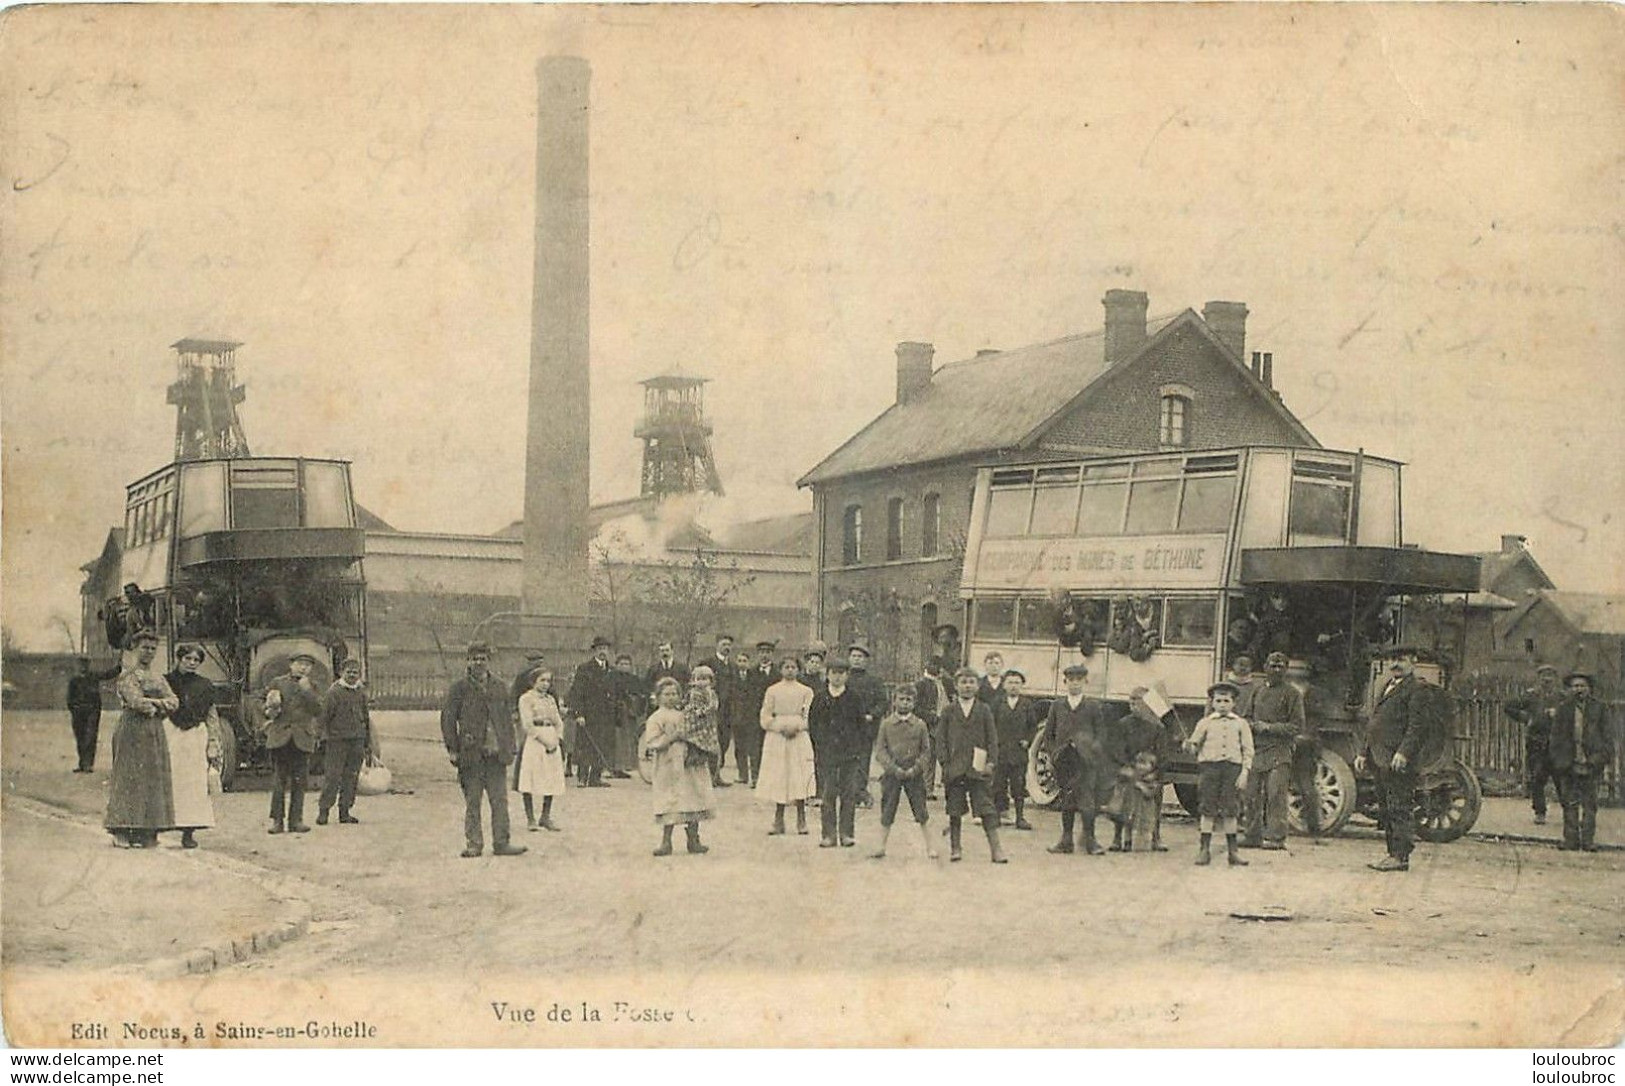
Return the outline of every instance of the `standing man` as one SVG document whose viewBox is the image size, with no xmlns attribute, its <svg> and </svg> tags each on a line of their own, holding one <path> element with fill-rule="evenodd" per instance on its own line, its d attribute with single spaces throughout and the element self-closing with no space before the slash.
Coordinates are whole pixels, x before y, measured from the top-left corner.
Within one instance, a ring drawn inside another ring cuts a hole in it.
<svg viewBox="0 0 1625 1086">
<path fill-rule="evenodd" d="M 655 661 L 644 675 L 644 686 L 648 692 L 652 706 L 653 693 L 660 679 L 669 677 L 675 679 L 686 690 L 689 682 L 690 674 L 686 666 L 676 661 L 672 643 L 668 640 L 660 643 L 657 647 Z"/>
<path fill-rule="evenodd" d="M 780 679 L 774 664 L 775 642 L 763 640 L 756 644 L 757 659 L 743 683 L 738 701 L 739 713 L 733 724 L 733 738 L 736 760 L 741 783 L 754 787 L 759 776 L 763 737 L 760 716 L 767 690 Z"/>
<path fill-rule="evenodd" d="M 739 783 L 749 785 L 752 780 L 745 749 L 740 742 L 748 742 L 751 735 L 760 731 L 759 715 L 761 698 L 756 696 L 756 687 L 753 679 L 754 669 L 748 652 L 742 648 L 736 654 L 728 672 L 727 701 L 722 704 L 723 734 L 733 739 L 736 773 Z M 713 787 L 727 787 L 731 784 L 720 776 L 720 770 L 713 778 Z"/>
<path fill-rule="evenodd" d="M 325 776 L 316 823 L 327 826 L 336 799 L 340 824 L 357 824 L 360 820 L 352 814 L 359 773 L 366 755 L 375 750 L 366 690 L 361 683 L 360 658 L 350 657 L 340 665 L 340 678 L 330 686 L 324 702 L 320 729 L 325 751 Z"/>
<path fill-rule="evenodd" d="M 567 699 L 568 707 L 578 721 L 577 777 L 578 787 L 609 787 L 602 778 L 613 748 L 618 696 L 618 684 L 609 660 L 612 642 L 599 634 L 592 639 L 590 649 L 592 656 L 577 667 Z"/>
<path fill-rule="evenodd" d="M 821 847 L 852 846 L 855 842 L 855 801 L 867 771 L 870 748 L 864 745 L 863 707 L 859 695 L 847 685 L 849 670 L 845 662 L 838 659 L 830 663 L 827 686 L 815 693 L 809 712 L 809 731 L 823 789 L 821 797 Z"/>
<path fill-rule="evenodd" d="M 298 653 L 289 660 L 290 673 L 272 681 L 265 698 L 264 746 L 269 752 L 274 773 L 270 810 L 272 825 L 268 832 L 272 834 L 309 832 L 310 827 L 303 822 L 303 806 L 309 755 L 316 750 L 324 700 L 308 676 L 317 659 L 309 653 Z"/>
<path fill-rule="evenodd" d="M 1568 696 L 1554 714 L 1549 747 L 1551 769 L 1557 780 L 1563 810 L 1564 850 L 1596 851 L 1595 837 L 1598 785 L 1612 757 L 1613 738 L 1606 707 L 1593 696 L 1594 679 L 1590 674 L 1575 672 L 1565 678 Z"/>
<path fill-rule="evenodd" d="M 1301 800 L 1304 827 L 1314 845 L 1323 845 L 1318 777 L 1321 752 L 1320 732 L 1327 718 L 1327 708 L 1324 694 L 1312 683 L 1312 668 L 1306 660 L 1293 659 L 1288 662 L 1285 679 L 1302 695 L 1305 718 L 1304 734 L 1293 747 L 1292 780 Z"/>
<path fill-rule="evenodd" d="M 713 671 L 714 691 L 719 707 L 717 714 L 719 754 L 712 776 L 712 787 L 727 787 L 728 783 L 721 777 L 721 770 L 728 754 L 733 734 L 733 714 L 729 707 L 737 708 L 736 673 L 733 649 L 734 636 L 724 633 L 716 638 L 713 656 L 705 662 Z M 735 749 L 736 768 L 739 754 Z"/>
<path fill-rule="evenodd" d="M 98 740 L 100 718 L 102 707 L 100 684 L 119 675 L 121 668 L 116 665 L 106 672 L 92 672 L 89 657 L 78 657 L 77 662 L 77 673 L 70 677 L 67 686 L 67 703 L 77 751 L 77 765 L 73 773 L 91 773 L 93 769 Z"/>
<path fill-rule="evenodd" d="M 1519 697 L 1507 703 L 1504 711 L 1508 717 L 1524 726 L 1524 750 L 1528 793 L 1536 825 L 1544 825 L 1547 820 L 1547 782 L 1559 783 L 1549 763 L 1549 748 L 1555 716 L 1566 695 L 1558 680 L 1558 669 L 1550 664 L 1542 664 L 1536 668 L 1537 683 Z"/>
<path fill-rule="evenodd" d="M 1365 772 L 1368 766 L 1376 775 L 1388 856 L 1367 866 L 1383 872 L 1407 872 L 1414 843 L 1414 809 L 1419 767 L 1443 745 L 1435 715 L 1437 706 L 1426 683 L 1415 676 L 1416 651 L 1401 649 L 1391 665 L 1391 676 L 1379 698 L 1368 732 L 1364 749 L 1356 759 L 1356 772 Z"/>
<path fill-rule="evenodd" d="M 1306 730 L 1305 710 L 1302 694 L 1286 680 L 1288 659 L 1283 652 L 1274 651 L 1266 659 L 1264 682 L 1245 687 L 1236 712 L 1251 723 L 1255 751 L 1244 802 L 1244 847 L 1284 850 L 1288 829 L 1288 794 L 1295 742 Z"/>
<path fill-rule="evenodd" d="M 928 731 L 927 743 L 931 742 L 930 735 L 934 733 L 941 709 L 948 702 L 948 694 L 943 675 L 943 659 L 933 655 L 924 665 L 922 677 L 915 682 L 915 714 L 925 721 Z M 927 800 L 936 800 L 937 756 L 933 749 L 922 772 Z"/>
<path fill-rule="evenodd" d="M 1063 672 L 1067 692 L 1051 702 L 1042 740 L 1049 757 L 1059 793 L 1058 804 L 1062 814 L 1061 837 L 1048 851 L 1057 854 L 1074 853 L 1074 830 L 1080 820 L 1083 840 L 1078 847 L 1085 855 L 1102 855 L 1106 851 L 1097 841 L 1095 828 L 1099 807 L 1107 800 L 1114 781 L 1115 766 L 1110 763 L 1108 747 L 1113 720 L 1107 704 L 1084 693 L 1089 669 L 1080 661 L 1068 665 Z"/>
<path fill-rule="evenodd" d="M 489 804 L 493 856 L 515 856 L 526 852 L 526 847 L 511 844 L 507 794 L 506 766 L 513 761 L 515 750 L 508 691 L 489 670 L 491 652 L 486 642 L 470 642 L 466 652 L 467 672 L 450 686 L 441 714 L 442 737 L 452 764 L 456 767 L 465 802 L 465 844 L 462 858 L 477 858 L 483 853 L 482 798 Z"/>
<path fill-rule="evenodd" d="M 866 740 L 869 751 L 873 750 L 878 734 L 880 722 L 889 711 L 890 697 L 883 682 L 869 672 L 869 666 L 872 656 L 867 645 L 859 640 L 851 645 L 848 653 L 849 671 L 849 685 L 858 695 L 862 706 Z M 870 763 L 865 762 L 858 798 L 858 805 L 865 809 L 872 807 L 873 800 L 868 787 Z"/>
</svg>

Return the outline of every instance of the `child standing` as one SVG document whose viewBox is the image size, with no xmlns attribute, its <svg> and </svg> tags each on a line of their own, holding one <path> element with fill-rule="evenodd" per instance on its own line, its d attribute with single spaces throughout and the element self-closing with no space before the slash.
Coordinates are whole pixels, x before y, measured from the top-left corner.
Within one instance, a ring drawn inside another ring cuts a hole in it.
<svg viewBox="0 0 1625 1086">
<path fill-rule="evenodd" d="M 1226 838 L 1228 861 L 1231 866 L 1246 866 L 1248 862 L 1239 856 L 1237 838 L 1241 791 L 1245 787 L 1254 752 L 1251 729 L 1247 721 L 1233 712 L 1240 691 L 1234 683 L 1219 681 L 1208 688 L 1210 712 L 1197 724 L 1184 748 L 1197 756 L 1199 779 L 1199 853 L 1195 863 L 1203 866 L 1211 863 L 1211 843 L 1216 820 Z"/>
<path fill-rule="evenodd" d="M 533 685 L 519 698 L 518 707 L 524 744 L 518 788 L 521 793 L 528 827 L 533 832 L 542 829 L 558 832 L 559 828 L 550 817 L 553 800 L 565 788 L 565 769 L 562 749 L 564 722 L 555 697 L 551 692 L 552 671 L 544 667 L 533 673 Z M 542 796 L 542 810 L 539 821 L 534 808 L 534 796 Z"/>
<path fill-rule="evenodd" d="M 640 751 L 649 751 L 656 757 L 653 785 L 655 818 L 662 825 L 662 842 L 653 855 L 660 857 L 672 855 L 673 828 L 680 823 L 686 827 L 688 852 L 699 855 L 709 850 L 699 839 L 699 821 L 711 818 L 711 768 L 719 754 L 715 723 L 716 701 L 711 689 L 712 671 L 702 664 L 692 673 L 689 709 L 678 709 L 682 689 L 674 678 L 662 678 L 656 686 L 657 709 L 649 716 L 640 743 Z"/>
<path fill-rule="evenodd" d="M 1024 808 L 1027 797 L 1026 782 L 1029 744 L 1037 728 L 1037 718 L 1032 704 L 1023 694 L 1025 677 L 1022 672 L 1011 668 L 1004 673 L 1001 692 L 992 708 L 999 744 L 999 760 L 993 785 L 993 795 L 996 809 L 1002 825 L 1006 813 L 1013 804 L 1015 830 L 1030 831 L 1034 827 L 1025 819 Z"/>
<path fill-rule="evenodd" d="M 925 773 L 932 760 L 927 726 L 923 720 L 914 714 L 915 690 L 905 683 L 897 687 L 892 696 L 892 711 L 881 723 L 875 754 L 881 769 L 881 839 L 871 858 L 884 859 L 887 840 L 897 812 L 900 793 L 906 794 L 914 818 L 919 827 L 926 858 L 937 859 L 927 828 L 928 815 L 925 798 Z"/>
<path fill-rule="evenodd" d="M 798 681 L 800 666 L 792 655 L 780 661 L 780 680 L 765 691 L 759 717 L 760 728 L 765 734 L 762 739 L 757 794 L 759 799 L 775 804 L 775 814 L 769 836 L 785 835 L 786 805 L 794 803 L 798 835 L 807 835 L 806 802 L 815 793 L 814 750 L 808 731 L 809 710 L 814 696 L 812 689 Z"/>
<path fill-rule="evenodd" d="M 990 850 L 990 858 L 995 865 L 1008 862 L 999 839 L 998 817 L 993 804 L 989 787 L 998 758 L 998 740 L 991 709 L 976 696 L 981 677 L 969 667 L 959 669 L 955 677 L 956 697 L 949 702 L 940 716 L 934 741 L 942 766 L 949 826 L 951 862 L 962 859 L 961 836 L 962 817 L 968 812 L 981 820 Z"/>
</svg>

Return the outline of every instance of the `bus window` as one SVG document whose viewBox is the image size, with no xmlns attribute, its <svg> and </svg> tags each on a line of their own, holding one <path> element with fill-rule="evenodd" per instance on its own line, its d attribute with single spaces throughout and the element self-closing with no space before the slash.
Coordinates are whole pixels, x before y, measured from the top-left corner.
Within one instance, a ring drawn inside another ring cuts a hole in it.
<svg viewBox="0 0 1625 1086">
<path fill-rule="evenodd" d="M 226 523 L 224 500 L 224 463 L 196 463 L 183 465 L 180 488 L 180 514 L 179 535 L 184 538 L 225 529 Z"/>
<path fill-rule="evenodd" d="M 1170 599 L 1166 601 L 1166 630 L 1163 640 L 1165 646 L 1209 647 L 1215 644 L 1217 600 L 1212 598 L 1197 599 Z"/>
<path fill-rule="evenodd" d="M 344 465 L 336 463 L 307 462 L 304 466 L 304 526 L 315 528 L 346 528 L 352 525 L 349 496 Z"/>
<path fill-rule="evenodd" d="M 1122 532 L 1124 508 L 1128 487 L 1124 482 L 1085 485 L 1082 490 L 1077 532 L 1081 536 L 1117 535 Z"/>
<path fill-rule="evenodd" d="M 1176 508 L 1178 504 L 1180 483 L 1178 479 L 1135 481 L 1130 488 L 1126 529 L 1127 534 L 1155 534 L 1168 532 L 1174 528 Z"/>
<path fill-rule="evenodd" d="M 1056 641 L 1056 610 L 1047 597 L 1029 597 L 1020 599 L 1017 614 L 1016 641 L 1037 641 L 1051 643 Z"/>
<path fill-rule="evenodd" d="M 1300 462 L 1294 466 L 1288 522 L 1289 546 L 1346 543 L 1349 522 L 1351 485 L 1333 471 L 1321 471 L 1319 465 L 1306 465 Z M 1344 468 L 1345 477 L 1351 472 Z"/>
<path fill-rule="evenodd" d="M 1075 532 L 1079 494 L 1078 487 L 1073 486 L 1040 486 L 1035 493 L 1030 534 L 1037 536 L 1053 535 L 1060 536 L 1070 536 Z"/>
<path fill-rule="evenodd" d="M 1234 503 L 1236 480 L 1234 476 L 1188 477 L 1184 484 L 1184 492 L 1178 519 L 1178 530 L 1182 532 L 1222 532 L 1228 530 Z"/>
<path fill-rule="evenodd" d="M 231 465 L 232 523 L 235 529 L 289 528 L 299 526 L 299 509 L 296 470 L 292 464 L 235 464 Z"/>
<path fill-rule="evenodd" d="M 1016 606 L 1016 600 L 1005 598 L 989 598 L 974 601 L 972 639 L 977 640 L 1005 642 L 1012 640 Z"/>
<path fill-rule="evenodd" d="M 986 532 L 989 537 L 1008 537 L 1024 535 L 1027 531 L 1032 506 L 1033 492 L 1030 487 L 995 489 L 989 491 L 989 507 Z"/>
</svg>

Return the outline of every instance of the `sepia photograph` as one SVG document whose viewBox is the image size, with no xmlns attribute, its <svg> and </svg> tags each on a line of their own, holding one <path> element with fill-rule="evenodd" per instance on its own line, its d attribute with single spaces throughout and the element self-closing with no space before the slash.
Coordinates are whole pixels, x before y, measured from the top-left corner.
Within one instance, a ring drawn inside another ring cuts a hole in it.
<svg viewBox="0 0 1625 1086">
<path fill-rule="evenodd" d="M 0 679 L 0 997 L 7 1045 L 82 1049 L 1583 1049 L 1621 1044 L 1625 1014 L 1625 16 L 1605 4 L 84 4 L 0 10 Z"/>
</svg>

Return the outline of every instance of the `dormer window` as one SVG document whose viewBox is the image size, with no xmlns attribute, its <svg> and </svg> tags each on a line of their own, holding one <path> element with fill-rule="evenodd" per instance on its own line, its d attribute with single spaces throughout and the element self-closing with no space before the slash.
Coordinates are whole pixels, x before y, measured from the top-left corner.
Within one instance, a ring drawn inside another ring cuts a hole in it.
<svg viewBox="0 0 1625 1086">
<path fill-rule="evenodd" d="M 1193 389 L 1183 385 L 1166 385 L 1160 391 L 1159 445 L 1164 448 L 1182 448 L 1189 446 L 1189 428 L 1190 410 L 1194 395 Z"/>
</svg>

